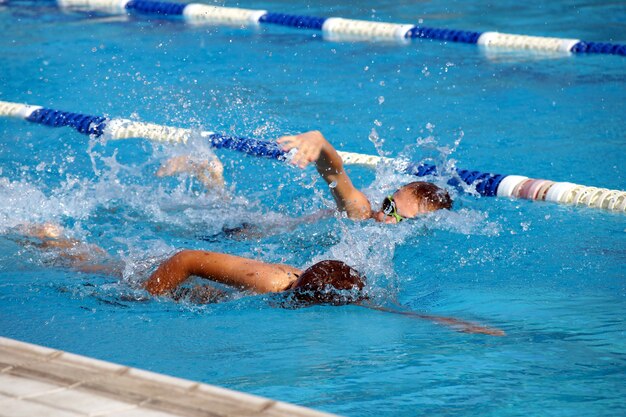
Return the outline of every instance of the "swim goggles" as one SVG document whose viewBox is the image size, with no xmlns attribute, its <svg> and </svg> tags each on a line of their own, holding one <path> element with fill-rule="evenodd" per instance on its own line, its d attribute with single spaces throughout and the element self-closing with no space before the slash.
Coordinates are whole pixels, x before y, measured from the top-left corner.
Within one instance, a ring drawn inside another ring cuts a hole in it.
<svg viewBox="0 0 626 417">
<path fill-rule="evenodd" d="M 402 216 L 397 213 L 397 209 L 395 201 L 393 199 L 392 195 L 389 195 L 383 200 L 382 205 L 382 212 L 387 216 L 391 216 L 395 218 L 396 222 L 400 222 L 406 219 L 406 218 Z"/>
</svg>

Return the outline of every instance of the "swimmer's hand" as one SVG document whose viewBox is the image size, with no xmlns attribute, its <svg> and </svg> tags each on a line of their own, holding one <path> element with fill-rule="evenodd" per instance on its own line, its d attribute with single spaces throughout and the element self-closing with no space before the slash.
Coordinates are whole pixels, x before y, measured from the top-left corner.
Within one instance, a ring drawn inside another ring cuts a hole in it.
<svg viewBox="0 0 626 417">
<path fill-rule="evenodd" d="M 330 144 L 319 131 L 311 131 L 293 136 L 283 136 L 276 141 L 281 145 L 283 150 L 288 152 L 296 147 L 297 151 L 290 163 L 301 168 L 305 168 L 309 164 L 313 162 L 317 162 L 321 154 L 325 147 L 333 148 Z"/>
<path fill-rule="evenodd" d="M 325 139 L 320 131 L 312 131 L 293 136 L 283 136 L 276 141 L 282 145 L 282 149 L 287 152 L 296 147 L 297 151 L 290 163 L 304 169 L 309 163 L 314 162 L 318 172 L 327 183 L 340 211 L 345 211 L 349 218 L 360 220 L 370 218 L 372 212 L 370 203 L 366 196 L 353 185 L 343 166 L 343 160 L 332 144 Z"/>
<path fill-rule="evenodd" d="M 224 169 L 220 160 L 216 157 L 211 160 L 205 160 L 197 161 L 186 155 L 181 155 L 167 160 L 159 169 L 155 174 L 159 177 L 171 176 L 179 174 L 188 174 L 197 178 L 208 190 L 215 189 L 222 189 L 224 185 L 223 173 Z"/>
</svg>

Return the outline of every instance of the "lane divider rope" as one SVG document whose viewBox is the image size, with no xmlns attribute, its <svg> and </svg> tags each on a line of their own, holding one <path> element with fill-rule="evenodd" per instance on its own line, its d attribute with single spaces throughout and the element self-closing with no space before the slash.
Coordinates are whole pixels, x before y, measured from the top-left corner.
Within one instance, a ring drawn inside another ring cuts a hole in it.
<svg viewBox="0 0 626 417">
<path fill-rule="evenodd" d="M 427 39 L 480 45 L 485 48 L 493 49 L 498 48 L 504 49 L 525 50 L 570 54 L 609 54 L 626 56 L 626 45 L 602 42 L 594 42 L 572 39 L 522 35 L 493 32 L 480 32 L 426 27 L 409 24 L 386 23 L 333 17 L 319 17 L 269 12 L 265 10 L 259 10 L 217 6 L 195 3 L 179 3 L 145 0 L 56 0 L 60 8 L 84 11 L 94 11 L 115 14 L 134 13 L 167 16 L 180 16 L 192 24 L 228 25 L 242 27 L 264 24 L 272 24 L 295 28 L 321 31 L 325 39 L 336 41 L 346 40 L 383 41 L 407 42 L 411 39 Z"/>
<path fill-rule="evenodd" d="M 195 132 L 190 129 L 166 126 L 125 119 L 111 119 L 101 116 L 93 116 L 16 103 L 0 101 L 0 116 L 19 118 L 32 122 L 52 127 L 70 127 L 83 134 L 113 140 L 119 140 L 133 138 L 143 138 L 158 142 L 185 143 L 194 135 L 199 135 L 211 146 L 218 149 L 229 149 L 255 156 L 259 156 L 284 161 L 289 159 L 289 154 L 282 150 L 276 142 L 226 135 L 209 131 Z M 463 169 L 455 169 L 448 184 L 458 186 L 462 182 L 482 196 L 493 196 L 555 202 L 560 204 L 579 205 L 621 212 L 626 212 L 626 191 L 613 190 L 605 188 L 592 187 L 566 182 L 558 182 L 542 179 L 532 179 L 525 176 L 495 174 Z M 420 177 L 439 174 L 436 165 L 407 162 L 391 158 L 348 152 L 339 152 L 345 164 L 373 167 L 382 162 L 393 165 L 399 171 Z"/>
</svg>

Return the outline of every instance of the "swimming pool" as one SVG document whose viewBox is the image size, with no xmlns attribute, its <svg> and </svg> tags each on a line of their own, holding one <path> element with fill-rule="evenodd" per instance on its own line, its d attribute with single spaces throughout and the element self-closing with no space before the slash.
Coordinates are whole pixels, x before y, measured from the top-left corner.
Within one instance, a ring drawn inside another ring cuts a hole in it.
<svg viewBox="0 0 626 417">
<path fill-rule="evenodd" d="M 332 218 L 295 227 L 291 220 L 329 206 L 331 197 L 313 169 L 301 171 L 276 162 L 221 150 L 230 199 L 206 192 L 189 180 L 155 178 L 154 173 L 167 156 L 209 152 L 201 142 L 185 146 L 161 146 L 142 140 L 103 143 L 67 129 L 54 129 L 1 118 L 0 171 L 0 334 L 107 360 L 202 381 L 350 416 L 469 415 L 624 415 L 625 301 L 626 222 L 624 215 L 594 209 L 467 195 L 454 190 L 456 209 L 392 227 Z M 326 42 L 312 32 L 270 26 L 245 30 L 223 27 L 193 27 L 173 18 L 96 16 L 60 12 L 51 2 L 11 2 L 0 9 L 5 35 L 0 42 L 0 100 L 31 103 L 82 113 L 134 118 L 157 123 L 270 139 L 285 133 L 320 128 L 339 149 L 375 155 L 377 145 L 391 156 L 496 172 L 625 190 L 623 117 L 626 98 L 625 60 L 618 56 L 559 56 L 521 52 L 489 52 L 470 45 L 413 40 L 408 44 Z M 266 296 L 242 296 L 226 303 L 201 306 L 164 300 L 132 301 L 139 293 L 135 285 L 162 256 L 182 247 L 215 250 L 302 266 L 324 258 L 340 258 L 367 273 L 372 291 L 383 301 L 396 300 L 413 311 L 459 317 L 505 329 L 507 337 L 495 338 L 457 333 L 435 324 L 350 306 L 286 310 L 272 307 Z M 379 2 L 354 6 L 329 3 L 245 2 L 237 6 L 315 15 L 414 23 L 421 19 L 430 26 L 567 37 L 624 43 L 624 5 L 589 1 L 532 6 L 504 0 L 488 9 L 479 2 Z M 125 261 L 125 279 L 72 272 L 49 255 L 21 242 L 14 229 L 19 223 L 60 222 L 71 235 L 101 246 Z M 353 180 L 378 203 L 390 189 L 409 179 L 386 169 L 352 168 Z M 245 223 L 273 229 L 271 236 L 243 240 L 222 231 Z"/>
</svg>

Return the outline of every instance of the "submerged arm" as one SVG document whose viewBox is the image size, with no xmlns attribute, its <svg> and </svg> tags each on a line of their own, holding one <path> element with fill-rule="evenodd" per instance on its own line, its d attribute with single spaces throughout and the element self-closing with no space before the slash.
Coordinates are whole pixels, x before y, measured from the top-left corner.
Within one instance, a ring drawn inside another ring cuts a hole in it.
<svg viewBox="0 0 626 417">
<path fill-rule="evenodd" d="M 501 329 L 489 327 L 455 318 L 435 315 L 423 314 L 404 310 L 400 310 L 363 304 L 362 306 L 379 311 L 388 312 L 405 316 L 427 320 L 450 327 L 460 332 L 476 334 L 484 334 L 492 336 L 504 336 L 505 332 Z"/>
<path fill-rule="evenodd" d="M 271 264 L 236 256 L 213 252 L 194 250 L 184 250 L 177 253 L 162 263 L 146 282 L 144 287 L 151 293 L 157 295 L 166 293 L 174 289 L 188 278 L 193 275 L 240 288 L 250 289 L 261 293 L 270 292 L 279 292 L 288 288 L 295 279 L 300 270 L 286 265 L 278 264 Z"/>
<path fill-rule="evenodd" d="M 284 136 L 278 139 L 278 143 L 283 145 L 283 150 L 289 151 L 294 148 L 298 149 L 291 163 L 302 168 L 306 167 L 309 163 L 314 162 L 318 172 L 331 187 L 331 192 L 337 204 L 339 210 L 346 211 L 349 217 L 355 219 L 368 219 L 371 214 L 370 202 L 362 192 L 355 188 L 344 169 L 343 162 L 340 156 L 335 149 L 324 137 L 319 131 L 311 131 L 299 135 L 291 136 Z"/>
</svg>

